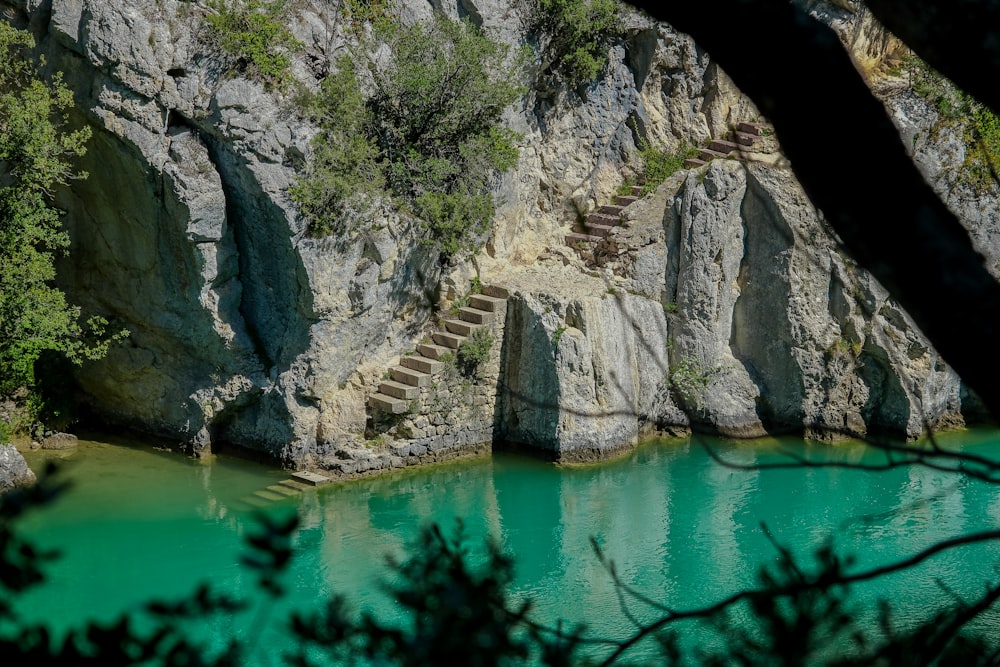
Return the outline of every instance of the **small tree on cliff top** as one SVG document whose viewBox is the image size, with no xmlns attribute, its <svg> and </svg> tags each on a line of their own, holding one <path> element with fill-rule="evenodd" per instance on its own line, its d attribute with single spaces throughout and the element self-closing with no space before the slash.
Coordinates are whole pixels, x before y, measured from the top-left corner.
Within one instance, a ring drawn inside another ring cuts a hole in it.
<svg viewBox="0 0 1000 667">
<path fill-rule="evenodd" d="M 58 74 L 49 84 L 43 81 L 29 53 L 35 44 L 31 35 L 0 22 L 0 395 L 8 394 L 21 387 L 33 387 L 35 362 L 45 350 L 58 351 L 74 362 L 104 356 L 109 340 L 87 342 L 88 333 L 102 338 L 107 321 L 94 317 L 81 324 L 79 309 L 69 304 L 64 294 L 54 286 L 54 257 L 67 251 L 70 239 L 60 223 L 60 212 L 49 203 L 53 187 L 87 175 L 72 168 L 71 159 L 84 155 L 89 129 L 68 130 L 68 113 L 73 105 L 72 95 Z"/>
<path fill-rule="evenodd" d="M 388 47 L 377 57 L 357 53 L 353 61 L 345 57 L 338 61 L 339 72 L 329 78 L 308 109 L 322 128 L 313 143 L 313 158 L 290 193 L 309 220 L 311 232 L 322 235 L 350 230 L 345 223 L 345 204 L 351 196 L 380 188 L 383 180 L 400 204 L 411 211 L 420 223 L 421 240 L 437 247 L 445 257 L 473 251 L 480 245 L 494 217 L 493 189 L 500 174 L 512 167 L 518 159 L 517 134 L 502 125 L 503 111 L 519 97 L 523 89 L 515 84 L 517 67 L 509 65 L 506 45 L 489 39 L 480 29 L 467 22 L 454 22 L 437 14 L 431 21 L 407 26 L 395 21 L 381 21 L 377 31 L 378 44 L 366 44 L 361 49 L 379 53 L 378 45 Z M 373 92 L 363 97 L 357 76 L 348 69 L 358 66 Z"/>
</svg>

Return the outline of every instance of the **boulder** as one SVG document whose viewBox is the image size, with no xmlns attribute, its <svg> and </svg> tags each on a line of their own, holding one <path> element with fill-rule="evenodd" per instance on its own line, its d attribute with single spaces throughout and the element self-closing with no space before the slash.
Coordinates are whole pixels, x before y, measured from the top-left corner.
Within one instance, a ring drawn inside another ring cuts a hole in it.
<svg viewBox="0 0 1000 667">
<path fill-rule="evenodd" d="M 12 444 L 0 445 L 0 494 L 19 487 L 28 486 L 35 482 L 36 478 L 19 451 Z"/>
</svg>

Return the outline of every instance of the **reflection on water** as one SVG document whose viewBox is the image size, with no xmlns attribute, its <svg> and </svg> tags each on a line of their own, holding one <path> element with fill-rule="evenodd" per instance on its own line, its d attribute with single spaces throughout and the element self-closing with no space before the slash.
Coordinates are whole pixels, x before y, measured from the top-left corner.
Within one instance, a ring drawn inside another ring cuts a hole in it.
<svg viewBox="0 0 1000 667">
<path fill-rule="evenodd" d="M 420 526 L 433 521 L 450 528 L 461 517 L 481 559 L 483 539 L 493 535 L 517 560 L 515 597 L 533 599 L 537 619 L 585 621 L 594 636 L 622 637 L 633 628 L 621 608 L 611 577 L 590 547 L 592 538 L 614 564 L 622 581 L 671 606 L 687 608 L 714 601 L 754 582 L 760 567 L 776 561 L 776 551 L 761 526 L 765 524 L 777 540 L 803 558 L 828 539 L 842 552 L 856 554 L 859 568 L 882 564 L 947 537 L 997 526 L 1000 521 L 1000 490 L 984 483 L 919 467 L 903 467 L 879 473 L 836 468 L 756 469 L 753 465 L 783 460 L 783 450 L 815 461 L 883 462 L 885 456 L 857 444 L 826 446 L 787 440 L 735 443 L 697 438 L 644 446 L 625 459 L 591 467 L 557 467 L 519 456 L 503 454 L 326 488 L 277 505 L 277 511 L 297 509 L 302 519 L 288 605 L 301 609 L 334 592 L 346 594 L 356 606 L 394 613 L 379 583 L 386 580 L 385 556 L 401 557 Z M 281 472 L 223 457 L 207 465 L 146 448 L 86 442 L 71 457 L 75 487 L 57 507 L 31 518 L 29 529 L 43 545 L 61 548 L 66 555 L 52 570 L 50 585 L 27 596 L 28 615 L 65 627 L 87 617 L 108 620 L 149 598 L 179 596 L 208 579 L 231 591 L 248 590 L 252 581 L 237 564 L 241 538 L 250 524 L 249 513 L 237 509 L 240 498 L 285 477 Z M 903 620 L 921 619 L 930 604 L 981 591 L 1000 552 L 995 545 L 979 545 L 936 557 L 914 571 L 858 590 L 858 600 L 893 599 Z M 1000 438 L 996 432 L 977 430 L 944 438 L 946 444 L 989 455 Z M 654 611 L 632 602 L 628 610 L 642 620 L 654 617 Z M 274 623 L 267 646 L 281 648 L 280 624 Z M 710 459 L 703 444 L 738 467 L 723 466 Z M 32 453 L 31 464 L 37 468 L 48 453 Z"/>
</svg>

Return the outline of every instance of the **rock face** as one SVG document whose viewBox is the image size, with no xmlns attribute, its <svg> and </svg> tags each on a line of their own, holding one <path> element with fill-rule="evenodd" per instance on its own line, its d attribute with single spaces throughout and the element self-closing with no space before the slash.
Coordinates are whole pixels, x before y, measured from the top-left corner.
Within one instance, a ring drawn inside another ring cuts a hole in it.
<svg viewBox="0 0 1000 667">
<path fill-rule="evenodd" d="M 181 441 L 188 453 L 203 454 L 224 443 L 255 450 L 287 465 L 348 469 L 374 417 L 366 403 L 383 370 L 419 341 L 439 300 L 474 275 L 510 289 L 505 339 L 497 348 L 495 395 L 477 397 L 494 410 L 496 437 L 532 444 L 568 461 L 595 458 L 633 444 L 645 429 L 693 426 L 749 437 L 776 429 L 917 435 L 924 422 L 950 424 L 960 419 L 961 385 L 881 288 L 841 255 L 789 172 L 774 155 L 745 165 L 724 160 L 677 176 L 635 207 L 630 227 L 619 232 L 605 267 L 587 267 L 562 244 L 568 224 L 609 198 L 625 177 L 636 174 L 639 140 L 668 150 L 713 138 L 757 112 L 688 37 L 632 13 L 600 79 L 579 91 L 536 76 L 520 108 L 509 111 L 510 125 L 525 136 L 518 166 L 499 183 L 497 220 L 485 250 L 471 263 L 443 270 L 436 255 L 417 242 L 409 219 L 386 207 L 378 226 L 338 238 L 309 238 L 286 192 L 316 130 L 295 116 L 289 97 L 243 78 L 228 78 L 200 28 L 205 6 L 172 0 L 2 1 L 9 21 L 32 30 L 53 69 L 62 70 L 95 137 L 81 166 L 90 176 L 58 194 L 74 244 L 60 275 L 75 302 L 131 331 L 129 341 L 78 375 L 91 410 L 106 421 Z M 300 2 L 288 24 L 307 49 L 292 65 L 296 80 L 313 87 L 349 34 L 324 3 Z M 437 9 L 470 20 L 517 48 L 526 41 L 506 2 L 463 0 Z M 821 2 L 859 50 L 876 60 L 893 46 L 882 33 Z M 444 434 L 429 414 L 411 424 L 406 457 Z M 403 19 L 416 21 L 432 12 L 431 4 L 407 0 L 400 6 Z M 994 237 L 986 213 L 971 218 L 984 238 Z"/>
<path fill-rule="evenodd" d="M 36 480 L 34 473 L 30 470 L 23 457 L 12 444 L 0 445 L 0 494 L 16 488 L 33 484 Z"/>
<path fill-rule="evenodd" d="M 527 286 L 513 298 L 505 363 L 503 433 L 506 438 L 551 450 L 562 460 L 589 459 L 633 443 L 643 427 L 690 426 L 741 438 L 791 430 L 824 439 L 849 436 L 918 437 L 926 427 L 961 424 L 961 384 L 885 291 L 841 253 L 787 169 L 761 163 L 718 160 L 670 180 L 633 215 L 630 226 L 611 237 L 617 252 L 605 265 L 604 279 L 582 280 L 566 270 L 560 278 L 529 271 L 518 280 Z"/>
</svg>

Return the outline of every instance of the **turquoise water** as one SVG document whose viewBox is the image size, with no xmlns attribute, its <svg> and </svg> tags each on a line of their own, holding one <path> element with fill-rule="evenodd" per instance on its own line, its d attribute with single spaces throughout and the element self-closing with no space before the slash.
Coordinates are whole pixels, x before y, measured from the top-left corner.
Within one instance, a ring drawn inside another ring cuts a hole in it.
<svg viewBox="0 0 1000 667">
<path fill-rule="evenodd" d="M 277 505 L 272 512 L 298 511 L 302 519 L 287 605 L 306 610 L 331 593 L 345 593 L 355 606 L 393 613 L 380 587 L 387 577 L 386 555 L 400 556 L 421 526 L 433 520 L 449 528 L 461 516 L 475 545 L 491 534 L 517 559 L 515 596 L 532 599 L 537 620 L 586 622 L 592 636 L 624 638 L 634 627 L 621 610 L 614 585 L 590 547 L 591 536 L 602 546 L 625 582 L 670 605 L 684 609 L 713 601 L 753 583 L 760 567 L 778 559 L 760 524 L 765 523 L 777 540 L 803 557 L 831 538 L 840 552 L 856 554 L 859 569 L 879 565 L 948 537 L 1000 525 L 1000 487 L 921 467 L 905 467 L 879 473 L 845 469 L 741 470 L 720 466 L 705 451 L 706 444 L 730 461 L 746 466 L 783 460 L 784 450 L 815 460 L 879 463 L 886 457 L 860 444 L 825 446 L 787 439 L 736 443 L 698 437 L 649 444 L 623 459 L 595 466 L 559 467 L 509 453 L 329 487 Z M 223 456 L 205 464 L 149 448 L 88 441 L 66 459 L 73 488 L 53 507 L 33 515 L 25 528 L 42 546 L 59 548 L 64 555 L 50 570 L 50 582 L 26 596 L 22 609 L 28 616 L 66 629 L 86 619 L 110 620 L 152 598 L 176 598 L 208 580 L 229 591 L 250 591 L 253 579 L 238 563 L 242 537 L 253 525 L 250 511 L 241 508 L 240 498 L 286 477 L 284 473 Z M 902 623 L 922 619 L 932 605 L 981 592 L 985 582 L 994 579 L 1000 544 L 965 547 L 932 559 L 911 572 L 858 589 L 859 601 L 892 598 Z M 1000 432 L 972 430 L 946 436 L 941 443 L 988 457 L 1000 446 Z M 260 661 L 273 665 L 282 642 L 280 623 L 267 624 Z M 209 632 L 234 625 L 246 634 L 250 615 L 205 628 Z M 28 462 L 35 468 L 57 453 L 33 452 Z M 638 618 L 653 619 L 653 611 L 632 605 Z M 989 616 L 980 626 L 987 629 L 998 619 Z"/>
</svg>

